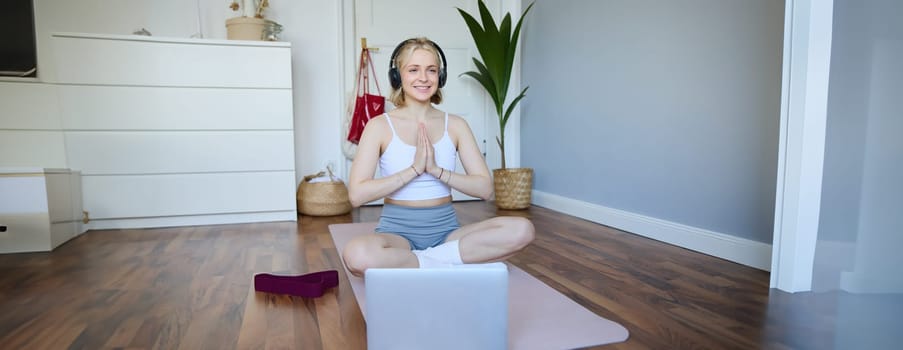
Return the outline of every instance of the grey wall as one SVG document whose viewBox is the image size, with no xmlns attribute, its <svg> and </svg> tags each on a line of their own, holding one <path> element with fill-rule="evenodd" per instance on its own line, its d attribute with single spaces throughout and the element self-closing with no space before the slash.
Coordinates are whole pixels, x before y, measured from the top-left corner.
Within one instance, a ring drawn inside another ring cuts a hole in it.
<svg viewBox="0 0 903 350">
<path fill-rule="evenodd" d="M 779 133 L 783 22 L 783 0 L 734 1 L 700 0 L 678 2 L 643 0 L 600 1 L 596 0 L 538 0 L 524 27 L 522 83 L 531 87 L 522 105 L 522 166 L 535 168 L 535 190 L 766 243 L 772 241 L 778 139 Z"/>
</svg>

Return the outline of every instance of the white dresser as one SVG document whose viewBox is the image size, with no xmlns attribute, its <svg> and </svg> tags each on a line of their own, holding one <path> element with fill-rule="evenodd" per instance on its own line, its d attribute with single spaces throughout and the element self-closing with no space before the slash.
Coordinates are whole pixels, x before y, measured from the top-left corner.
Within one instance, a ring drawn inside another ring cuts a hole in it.
<svg viewBox="0 0 903 350">
<path fill-rule="evenodd" d="M 82 171 L 85 210 L 91 215 L 90 228 L 150 227 L 290 220 L 296 220 L 291 65 L 290 43 L 165 38 L 56 33 L 52 42 L 56 59 L 55 76 L 65 137 L 68 166 Z"/>
<path fill-rule="evenodd" d="M 91 217 L 85 229 L 132 228 L 296 220 L 293 110 L 292 97 L 291 45 L 283 42 L 237 41 L 71 33 L 55 33 L 52 37 L 52 66 L 43 67 L 41 81 L 0 83 L 0 167 L 67 168 L 80 170 L 83 208 Z"/>
</svg>

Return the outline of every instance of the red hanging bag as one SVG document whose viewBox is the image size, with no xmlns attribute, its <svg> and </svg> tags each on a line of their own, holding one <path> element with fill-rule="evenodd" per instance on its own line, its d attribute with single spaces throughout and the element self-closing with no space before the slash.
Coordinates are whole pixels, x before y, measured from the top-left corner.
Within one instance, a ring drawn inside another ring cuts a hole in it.
<svg viewBox="0 0 903 350">
<path fill-rule="evenodd" d="M 368 49 L 362 48 L 358 77 L 357 81 L 358 83 L 355 104 L 349 129 L 347 140 L 355 144 L 359 143 L 362 134 L 367 122 L 371 119 L 384 113 L 385 111 L 385 99 L 381 94 L 377 79 L 373 78 L 376 85 L 377 94 L 370 94 L 369 87 L 369 71 L 376 75 L 375 69 L 372 64 L 372 59 Z"/>
</svg>

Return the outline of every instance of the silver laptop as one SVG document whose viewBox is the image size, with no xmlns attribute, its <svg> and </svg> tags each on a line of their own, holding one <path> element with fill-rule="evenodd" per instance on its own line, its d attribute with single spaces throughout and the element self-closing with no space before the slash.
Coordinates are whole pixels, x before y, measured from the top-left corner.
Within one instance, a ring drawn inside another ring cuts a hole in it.
<svg viewBox="0 0 903 350">
<path fill-rule="evenodd" d="M 493 263 L 458 266 L 454 268 L 424 269 L 368 269 L 365 274 L 367 341 L 369 350 L 399 350 L 482 349 L 503 350 L 507 348 L 508 326 L 508 272 L 505 263 Z"/>
</svg>

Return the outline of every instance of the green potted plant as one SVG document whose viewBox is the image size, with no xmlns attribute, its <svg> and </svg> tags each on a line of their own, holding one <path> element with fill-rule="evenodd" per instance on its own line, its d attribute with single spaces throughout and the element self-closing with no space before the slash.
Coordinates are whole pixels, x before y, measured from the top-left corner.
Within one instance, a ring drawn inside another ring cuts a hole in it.
<svg viewBox="0 0 903 350">
<path fill-rule="evenodd" d="M 483 1 L 478 1 L 480 21 L 458 7 L 458 10 L 470 31 L 482 59 L 472 58 L 477 70 L 462 73 L 478 81 L 490 96 L 494 104 L 499 123 L 499 136 L 495 138 L 500 148 L 501 168 L 492 170 L 495 189 L 496 205 L 501 209 L 523 209 L 529 207 L 531 199 L 533 168 L 507 168 L 505 156 L 505 129 L 510 116 L 515 107 L 526 94 L 527 86 L 505 106 L 519 36 L 523 19 L 532 7 L 532 2 L 521 15 L 512 31 L 512 21 L 510 13 L 506 14 L 498 26 Z"/>
</svg>

